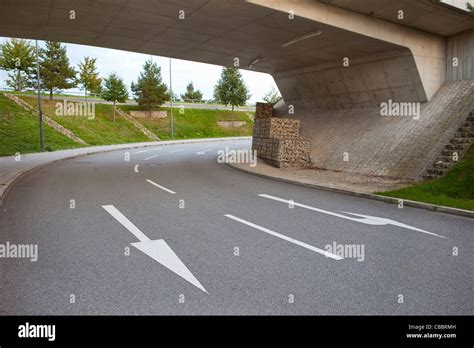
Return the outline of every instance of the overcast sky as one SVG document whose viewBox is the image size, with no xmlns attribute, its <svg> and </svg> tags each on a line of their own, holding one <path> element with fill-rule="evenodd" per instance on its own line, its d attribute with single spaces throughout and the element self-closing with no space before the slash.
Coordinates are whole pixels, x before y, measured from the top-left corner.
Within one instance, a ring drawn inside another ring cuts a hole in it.
<svg viewBox="0 0 474 348">
<path fill-rule="evenodd" d="M 472 0 L 442 0 L 442 2 L 444 2 L 453 6 L 460 7 L 458 8 L 466 9 L 466 4 L 467 2 L 474 3 Z"/>
<path fill-rule="evenodd" d="M 151 56 L 142 54 L 116 50 L 71 44 L 66 44 L 68 54 L 71 64 L 75 66 L 82 60 L 84 56 L 88 56 L 97 58 L 98 70 L 102 78 L 112 72 L 117 72 L 125 81 L 128 87 L 130 87 L 131 82 L 136 80 L 138 75 L 141 70 L 144 63 Z M 203 92 L 205 100 L 213 98 L 213 88 L 218 79 L 222 68 L 219 66 L 175 59 L 172 60 L 173 90 L 177 94 L 183 93 L 187 84 L 192 81 L 195 87 Z M 276 86 L 271 75 L 242 70 L 242 74 L 251 94 L 250 103 L 254 103 L 261 100 L 267 91 Z M 153 55 L 153 59 L 161 68 L 164 82 L 169 86 L 169 59 Z M 443 2 L 465 9 L 467 0 L 443 0 Z M 7 73 L 0 70 L 0 88 L 6 88 Z M 4 42 L 7 38 L 0 38 L 0 42 Z M 40 45 L 44 44 L 40 41 Z"/>
</svg>

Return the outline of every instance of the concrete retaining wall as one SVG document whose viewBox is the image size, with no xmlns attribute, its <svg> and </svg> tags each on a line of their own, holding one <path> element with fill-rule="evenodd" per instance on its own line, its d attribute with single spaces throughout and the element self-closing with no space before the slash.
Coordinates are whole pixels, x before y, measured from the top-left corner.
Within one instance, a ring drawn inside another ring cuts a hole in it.
<svg viewBox="0 0 474 348">
<path fill-rule="evenodd" d="M 422 105 L 420 119 L 416 120 L 406 116 L 380 116 L 380 108 L 370 108 L 335 111 L 298 106 L 294 109 L 295 115 L 288 114 L 287 105 L 281 104 L 275 111 L 276 116 L 301 120 L 301 135 L 311 142 L 311 158 L 313 165 L 319 168 L 372 175 L 378 175 L 410 179 L 420 179 L 426 168 L 428 168 L 474 107 L 474 79 L 446 83 L 430 102 Z"/>
<path fill-rule="evenodd" d="M 288 72 L 275 74 L 275 80 L 287 104 L 291 105 L 331 110 L 378 107 L 382 103 L 390 99 L 402 102 L 426 102 L 427 98 L 413 57 L 408 49 L 399 49 L 399 50 L 377 55 L 369 56 L 359 59 L 349 60 L 349 66 L 343 68 L 343 60 L 330 66 L 325 65 Z"/>
<path fill-rule="evenodd" d="M 471 30 L 448 38 L 447 51 L 447 81 L 453 81 L 465 79 L 470 79 L 474 78 L 474 30 Z M 453 59 L 457 57 L 458 66 L 453 66 Z"/>
</svg>

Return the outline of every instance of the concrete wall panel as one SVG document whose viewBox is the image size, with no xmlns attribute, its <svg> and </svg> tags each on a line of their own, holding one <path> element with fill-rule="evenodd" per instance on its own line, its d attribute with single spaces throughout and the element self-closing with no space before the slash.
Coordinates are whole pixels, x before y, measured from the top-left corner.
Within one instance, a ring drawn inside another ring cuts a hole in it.
<svg viewBox="0 0 474 348">
<path fill-rule="evenodd" d="M 380 103 L 388 101 L 389 99 L 393 99 L 393 94 L 391 89 L 381 89 L 377 90 L 370 91 L 371 95 L 372 93 L 372 100 L 375 100 L 377 106 L 381 104 Z M 373 102 L 370 106 L 370 107 L 374 107 L 374 106 Z"/>
<path fill-rule="evenodd" d="M 364 62 L 356 62 L 346 68 L 340 65 L 329 67 L 325 65 L 312 67 L 312 70 L 304 69 L 299 69 L 295 71 L 285 72 L 281 77 L 277 74 L 274 79 L 280 88 L 280 78 L 283 82 L 281 89 L 283 97 L 286 101 L 294 105 L 315 106 L 326 109 L 345 109 L 365 107 L 378 107 L 380 103 L 392 99 L 397 101 L 418 102 L 426 102 L 427 98 L 420 87 L 422 83 L 413 58 L 408 50 L 400 50 L 395 57 L 393 54 L 385 57 L 371 56 L 365 57 Z M 296 94 L 286 89 L 286 84 L 293 84 L 296 90 Z"/>
<path fill-rule="evenodd" d="M 382 67 L 384 72 L 385 78 L 389 86 L 393 88 L 396 87 L 403 87 L 412 85 L 413 83 L 409 69 L 410 63 L 410 59 L 406 57 L 402 57 L 394 59 L 386 60 L 382 62 Z"/>
<path fill-rule="evenodd" d="M 409 88 L 403 87 L 397 87 L 391 88 L 391 90 L 392 100 L 397 101 L 404 102 L 408 102 L 413 101 L 413 96 L 416 95 L 416 90 L 415 86 L 413 86 Z"/>
<path fill-rule="evenodd" d="M 367 88 L 364 82 L 362 75 L 361 70 L 356 67 L 347 67 L 346 69 L 342 69 L 341 72 L 343 79 L 345 85 L 347 89 L 347 92 L 361 92 L 366 90 Z"/>
<path fill-rule="evenodd" d="M 474 78 L 474 30 L 472 30 L 452 37 L 448 39 L 447 58 L 446 68 L 447 70 L 447 81 L 453 81 Z M 453 66 L 453 58 L 457 58 L 459 65 L 458 67 Z"/>
<path fill-rule="evenodd" d="M 340 72 L 340 69 L 330 69 L 332 70 L 327 70 L 321 73 L 324 79 L 327 86 L 328 90 L 331 95 L 335 95 L 347 92 L 345 84 L 344 84 L 342 76 Z"/>
<path fill-rule="evenodd" d="M 364 91 L 360 92 L 351 93 L 350 96 L 353 104 L 360 106 L 362 106 L 366 103 L 370 102 L 371 98 L 368 92 Z"/>
<path fill-rule="evenodd" d="M 367 86 L 367 89 L 374 89 L 376 90 L 381 89 L 385 89 L 389 88 L 381 63 L 377 62 L 373 63 L 359 66 L 363 79 L 365 86 Z"/>
</svg>

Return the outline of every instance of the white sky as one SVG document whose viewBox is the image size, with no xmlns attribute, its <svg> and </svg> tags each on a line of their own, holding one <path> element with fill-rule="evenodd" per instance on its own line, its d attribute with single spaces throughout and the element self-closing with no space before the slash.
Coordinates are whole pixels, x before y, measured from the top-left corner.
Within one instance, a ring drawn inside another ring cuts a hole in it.
<svg viewBox="0 0 474 348">
<path fill-rule="evenodd" d="M 474 1 L 472 0 L 443 0 L 441 1 L 450 5 L 458 7 L 464 9 L 466 9 L 466 3 L 469 2 L 472 4 L 474 4 Z"/>
<path fill-rule="evenodd" d="M 102 78 L 113 72 L 117 72 L 124 80 L 129 88 L 132 81 L 136 81 L 144 63 L 151 56 L 142 54 L 102 48 L 72 44 L 66 44 L 68 54 L 71 64 L 75 66 L 82 60 L 84 56 L 88 56 L 97 58 L 98 70 Z M 213 88 L 219 77 L 222 68 L 219 66 L 175 59 L 172 60 L 173 86 L 173 92 L 179 95 L 184 93 L 186 85 L 191 81 L 194 83 L 195 88 L 202 91 L 204 100 L 213 98 Z M 276 85 L 271 75 L 243 70 L 241 70 L 243 77 L 252 95 L 248 103 L 254 103 L 261 100 L 266 92 Z M 154 56 L 153 59 L 161 68 L 163 80 L 169 87 L 169 62 L 168 58 Z M 445 3 L 465 9 L 467 1 L 474 3 L 472 0 L 443 0 Z M 7 72 L 0 70 L 0 88 L 6 88 Z M 0 38 L 0 42 L 4 42 L 7 38 Z"/>
</svg>

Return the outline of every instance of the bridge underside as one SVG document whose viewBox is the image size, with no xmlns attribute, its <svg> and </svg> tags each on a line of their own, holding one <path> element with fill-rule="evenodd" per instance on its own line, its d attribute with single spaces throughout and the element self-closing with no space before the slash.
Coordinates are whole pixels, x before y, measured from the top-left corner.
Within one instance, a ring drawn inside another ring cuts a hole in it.
<svg viewBox="0 0 474 348">
<path fill-rule="evenodd" d="M 256 71 L 273 74 L 316 65 L 342 63 L 342 57 L 349 57 L 354 59 L 401 49 L 399 45 L 304 18 L 296 14 L 292 20 L 286 12 L 238 0 L 154 0 L 115 1 L 99 0 L 92 1 L 14 0 L 0 0 L 0 36 L 50 40 L 111 48 L 170 57 L 226 66 L 234 64 L 234 58 L 239 58 L 241 68 L 246 69 L 258 56 L 263 58 L 251 68 Z M 302 41 L 287 47 L 281 45 L 299 36 L 322 30 L 321 36 Z M 75 19 L 70 19 L 70 11 L 74 11 Z"/>
<path fill-rule="evenodd" d="M 364 1 L 332 0 L 311 1 L 229 0 L 96 0 L 92 1 L 44 0 L 0 0 L 0 36 L 59 41 L 145 53 L 227 66 L 233 65 L 237 57 L 241 69 L 248 69 L 253 61 L 252 70 L 272 74 L 287 105 L 293 105 L 295 110 L 293 117 L 301 117 L 306 133 L 313 141 L 312 159 L 315 165 L 331 168 L 331 160 L 322 160 L 334 152 L 321 141 L 327 133 L 337 140 L 350 136 L 353 142 L 371 140 L 367 135 L 351 133 L 344 118 L 334 123 L 334 110 L 343 111 L 355 124 L 365 109 L 371 114 L 383 102 L 392 101 L 425 103 L 432 99 L 446 80 L 454 81 L 474 78 L 472 59 L 474 19 L 467 15 L 428 0 L 400 0 L 395 8 L 391 0 Z M 401 171 L 380 159 L 383 175 L 402 176 L 414 176 L 409 170 Z M 364 166 L 346 164 L 345 171 L 367 172 Z M 461 66 L 454 68 L 448 63 L 454 55 L 459 56 Z M 401 153 L 397 163 L 416 160 Z M 403 131 L 411 134 L 420 130 L 406 125 Z M 402 22 L 396 18 L 399 9 L 404 10 L 405 18 Z M 376 117 L 370 123 L 393 121 Z M 305 39 L 300 38 L 319 31 L 319 35 Z M 360 151 L 359 157 L 368 156 Z"/>
</svg>

